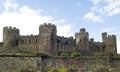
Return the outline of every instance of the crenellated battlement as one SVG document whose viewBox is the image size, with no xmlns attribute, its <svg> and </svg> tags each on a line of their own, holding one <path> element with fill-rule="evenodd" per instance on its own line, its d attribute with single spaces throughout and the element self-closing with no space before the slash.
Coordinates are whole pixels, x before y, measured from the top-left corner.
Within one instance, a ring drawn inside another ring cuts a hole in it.
<svg viewBox="0 0 120 72">
<path fill-rule="evenodd" d="M 108 38 L 115 38 L 117 36 L 115 35 L 108 35 L 107 39 Z"/>
<path fill-rule="evenodd" d="M 80 41 L 86 39 L 84 38 L 89 39 L 89 34 L 90 33 L 86 32 L 85 28 L 81 28 L 80 31 L 75 33 L 76 44 L 78 44 Z"/>
<path fill-rule="evenodd" d="M 116 38 L 116 35 L 107 35 L 107 32 L 103 32 L 105 33 L 102 33 L 102 40 L 106 47 L 106 51 L 105 49 L 106 52 L 111 52 L 115 54 L 117 53 Z"/>
<path fill-rule="evenodd" d="M 7 26 L 3 28 L 3 32 L 8 32 L 10 34 L 11 33 L 12 34 L 16 33 L 19 34 L 19 29 L 18 28 L 9 26 L 8 28 Z"/>
<path fill-rule="evenodd" d="M 57 55 L 57 53 L 60 54 L 58 53 L 62 51 L 69 52 L 76 51 L 81 52 L 87 50 L 85 51 L 102 52 L 113 52 L 117 51 L 116 46 L 116 36 L 114 35 L 107 35 L 107 33 L 105 32 L 102 33 L 102 38 L 103 42 L 96 42 L 95 43 L 94 38 L 89 39 L 89 34 L 86 30 L 85 28 L 81 28 L 78 33 L 77 31 L 75 34 L 75 38 L 74 38 L 71 36 L 72 37 L 57 36 L 57 28 L 54 24 L 50 23 L 44 23 L 39 26 L 39 34 L 37 35 L 25 35 L 21 36 L 19 33 L 19 29 L 14 27 L 9 26 L 8 28 L 7 26 L 3 28 L 3 47 L 17 47 L 24 50 L 25 49 L 29 50 L 30 51 L 37 50 L 34 52 L 42 53 L 47 52 L 49 54 L 53 55 Z M 108 50 L 113 50 L 111 51 Z"/>
<path fill-rule="evenodd" d="M 50 23 L 44 23 L 40 25 L 40 28 L 45 27 L 51 27 L 56 28 L 56 26 L 54 24 Z"/>
<path fill-rule="evenodd" d="M 80 33 L 84 33 L 86 31 L 85 28 L 81 28 L 80 31 Z"/>
<path fill-rule="evenodd" d="M 2 29 L 9 30 L 20 30 L 18 28 L 9 26 L 10 27 L 7 26 Z"/>
</svg>

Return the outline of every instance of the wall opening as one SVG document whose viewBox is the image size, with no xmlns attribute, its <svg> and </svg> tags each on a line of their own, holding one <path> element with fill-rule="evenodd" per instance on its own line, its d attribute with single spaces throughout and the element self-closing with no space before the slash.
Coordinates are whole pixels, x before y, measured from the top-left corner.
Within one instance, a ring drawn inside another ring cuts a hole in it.
<svg viewBox="0 0 120 72">
<path fill-rule="evenodd" d="M 22 42 L 23 45 L 25 43 L 23 39 Z"/>
<path fill-rule="evenodd" d="M 16 38 L 15 43 L 15 45 L 18 46 L 19 42 Z"/>
<path fill-rule="evenodd" d="M 61 40 L 57 39 L 57 43 L 60 43 L 60 41 Z"/>
<path fill-rule="evenodd" d="M 31 43 L 31 40 L 29 40 L 29 43 Z"/>
</svg>

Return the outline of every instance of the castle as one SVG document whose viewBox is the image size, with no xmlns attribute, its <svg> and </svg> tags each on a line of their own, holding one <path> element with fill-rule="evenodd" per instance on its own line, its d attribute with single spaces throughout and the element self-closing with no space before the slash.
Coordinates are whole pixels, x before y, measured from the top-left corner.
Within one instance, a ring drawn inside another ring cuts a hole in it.
<svg viewBox="0 0 120 72">
<path fill-rule="evenodd" d="M 116 40 L 116 36 L 114 35 L 107 35 L 107 33 L 106 32 L 102 33 L 102 42 L 94 42 L 94 40 L 93 38 L 89 39 L 89 34 L 85 29 L 85 28 L 80 29 L 80 31 L 76 33 L 75 34 L 75 40 L 73 37 L 69 37 L 69 38 L 61 36 L 57 36 L 57 30 L 56 26 L 50 23 L 44 23 L 39 26 L 39 34 L 37 35 L 21 36 L 20 33 L 19 29 L 10 27 L 4 27 L 3 30 L 3 42 L 0 43 L 1 53 L 2 55 L 2 52 L 6 54 L 10 51 L 6 52 L 4 51 L 8 50 L 13 49 L 10 53 L 16 53 L 20 51 L 24 51 L 32 53 L 46 53 L 54 56 L 58 56 L 63 52 L 70 53 L 76 51 L 76 52 L 80 52 L 84 55 L 91 55 L 95 53 L 108 53 L 117 54 Z M 17 51 L 14 51 L 15 50 Z"/>
<path fill-rule="evenodd" d="M 39 26 L 39 34 L 37 35 L 33 35 L 21 36 L 20 33 L 19 29 L 18 29 L 14 27 L 4 27 L 3 30 L 3 42 L 0 42 L 0 72 L 44 72 L 60 72 L 61 67 L 67 66 L 68 67 L 66 72 L 119 72 L 120 70 L 120 55 L 118 54 L 117 53 L 116 40 L 116 36 L 114 35 L 107 35 L 106 31 L 102 33 L 102 42 L 95 42 L 93 38 L 89 39 L 89 34 L 85 29 L 85 28 L 80 29 L 80 31 L 76 33 L 75 34 L 75 38 L 71 37 L 68 38 L 66 37 L 57 36 L 57 30 L 56 26 L 50 23 L 44 23 Z M 74 54 L 75 52 L 79 53 L 82 55 L 76 58 L 76 56 L 72 56 L 73 52 Z M 65 56 L 60 56 L 64 53 L 65 53 L 70 56 L 67 57 Z M 100 55 L 98 56 L 96 58 L 96 55 Z"/>
</svg>

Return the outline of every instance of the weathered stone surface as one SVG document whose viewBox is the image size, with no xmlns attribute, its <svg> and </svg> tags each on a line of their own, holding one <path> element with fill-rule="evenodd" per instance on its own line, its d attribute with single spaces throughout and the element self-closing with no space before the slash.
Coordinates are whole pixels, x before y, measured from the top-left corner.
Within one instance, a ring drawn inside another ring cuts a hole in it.
<svg viewBox="0 0 120 72">
<path fill-rule="evenodd" d="M 37 64 L 37 58 L 35 57 L 0 57 L 0 72 L 4 72 L 11 71 L 15 70 L 15 71 L 20 70 L 24 70 L 28 71 L 26 70 L 32 71 L 36 71 L 37 69 L 36 65 L 37 67 L 36 62 Z"/>
<path fill-rule="evenodd" d="M 105 72 L 110 70 L 106 68 L 111 68 L 112 72 L 115 72 L 120 71 L 120 59 L 119 61 L 120 55 L 117 54 L 116 40 L 116 36 L 114 35 L 108 35 L 108 37 L 106 32 L 102 33 L 102 42 L 94 42 L 94 39 L 89 39 L 89 34 L 90 33 L 86 32 L 85 28 L 80 29 L 80 31 L 75 34 L 75 38 L 71 37 L 65 37 L 57 36 L 57 30 L 56 26 L 51 24 L 52 23 L 44 23 L 44 24 L 39 26 L 39 34 L 37 35 L 32 35 L 22 36 L 18 33 L 20 33 L 19 29 L 10 27 L 4 27 L 3 30 L 3 42 L 0 42 L 0 71 L 3 72 L 7 71 L 8 70 L 12 72 L 15 70 L 22 71 L 20 72 L 24 72 L 29 71 L 27 72 L 36 71 L 47 72 L 50 70 L 55 71 L 53 72 L 57 72 L 60 70 L 57 68 L 57 64 L 62 64 L 65 66 L 69 66 L 65 64 L 67 64 L 71 65 L 69 62 L 70 61 L 77 64 L 75 65 L 79 67 L 77 68 L 70 68 L 68 72 L 73 71 L 73 72 L 77 70 L 78 72 L 83 71 L 88 71 L 101 72 L 99 71 Z M 77 61 L 73 58 L 68 58 L 60 59 L 60 57 L 56 58 L 56 57 L 61 55 L 61 53 L 66 53 L 71 56 L 72 52 L 79 52 L 83 57 L 83 58 L 79 58 Z M 38 54 L 41 54 L 41 53 L 50 55 L 52 58 L 45 57 L 44 59 L 41 55 Z M 119 58 L 117 60 L 113 57 L 116 56 Z M 95 58 L 94 56 L 96 56 L 98 55 L 100 56 Z M 84 58 L 84 55 L 85 57 L 89 57 L 88 58 Z M 72 65 L 73 67 L 74 65 L 74 64 Z"/>
<path fill-rule="evenodd" d="M 75 34 L 75 39 L 72 37 L 68 37 L 70 38 L 65 37 L 57 36 L 57 31 L 56 26 L 51 24 L 52 23 L 44 23 L 44 24 L 39 26 L 39 34 L 37 35 L 32 35 L 22 36 L 18 33 L 20 32 L 19 29 L 18 29 L 14 27 L 13 28 L 11 27 L 4 27 L 3 30 L 3 42 L 0 43 L 0 45 L 1 51 L 5 51 L 5 49 L 8 50 L 6 49 L 10 50 L 7 48 L 17 48 L 18 50 L 17 49 L 16 53 L 20 51 L 22 52 L 23 51 L 31 53 L 46 53 L 50 54 L 54 56 L 60 55 L 61 51 L 62 52 L 70 53 L 74 51 L 80 52 L 84 55 L 92 55 L 97 52 L 100 53 L 106 53 L 110 52 L 114 54 L 117 54 L 116 41 L 116 36 L 114 35 L 108 35 L 108 37 L 106 32 L 102 33 L 102 38 L 103 42 L 94 42 L 94 40 L 93 38 L 89 40 L 89 34 L 90 33 L 86 32 L 85 28 L 80 29 L 80 31 L 76 33 Z"/>
</svg>

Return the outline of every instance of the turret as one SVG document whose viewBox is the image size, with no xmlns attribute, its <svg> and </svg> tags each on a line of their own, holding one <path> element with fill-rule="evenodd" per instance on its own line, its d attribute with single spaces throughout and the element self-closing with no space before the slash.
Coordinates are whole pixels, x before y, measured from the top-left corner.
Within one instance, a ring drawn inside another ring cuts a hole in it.
<svg viewBox="0 0 120 72">
<path fill-rule="evenodd" d="M 89 38 L 89 36 L 88 32 L 85 31 L 85 28 L 81 28 L 83 29 L 80 29 L 80 31 L 76 33 L 75 34 L 76 44 L 80 41 L 85 38 Z"/>
<path fill-rule="evenodd" d="M 104 32 L 102 34 L 102 41 L 105 42 L 106 42 L 107 34 L 108 33 Z"/>
<path fill-rule="evenodd" d="M 114 35 L 108 35 L 108 37 L 106 32 L 105 32 L 103 33 L 102 34 L 102 40 L 105 45 L 105 52 L 107 53 L 111 53 L 116 54 L 117 52 L 116 40 L 116 36 Z"/>
<path fill-rule="evenodd" d="M 18 45 L 19 33 L 19 29 L 18 29 L 14 27 L 13 28 L 11 27 L 4 27 L 3 30 L 3 46 L 9 46 L 7 47 L 16 46 Z"/>
<path fill-rule="evenodd" d="M 85 33 L 85 28 L 81 28 L 80 31 L 81 33 Z"/>
<path fill-rule="evenodd" d="M 42 25 L 40 25 L 39 30 L 39 48 L 38 52 L 41 53 L 47 53 L 52 55 L 56 55 L 57 53 L 57 49 L 56 51 L 57 47 L 57 38 L 56 31 L 57 33 L 56 29 L 56 26 L 51 24 L 52 23 L 47 23 L 49 24 L 45 23 Z"/>
<path fill-rule="evenodd" d="M 86 32 L 85 28 L 81 28 L 83 29 L 80 29 L 80 31 L 76 33 L 75 34 L 76 44 L 77 48 L 81 49 L 88 50 L 89 40 L 89 36 L 88 32 Z"/>
<path fill-rule="evenodd" d="M 90 41 L 92 44 L 94 42 L 94 38 L 91 38 Z"/>
</svg>

